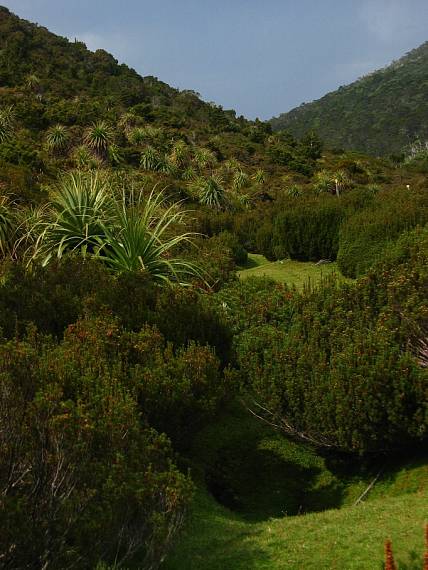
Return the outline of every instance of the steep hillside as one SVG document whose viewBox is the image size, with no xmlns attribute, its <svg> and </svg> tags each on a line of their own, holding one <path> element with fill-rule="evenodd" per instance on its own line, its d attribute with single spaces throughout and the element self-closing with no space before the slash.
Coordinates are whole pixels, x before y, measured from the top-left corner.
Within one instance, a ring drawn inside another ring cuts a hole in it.
<svg viewBox="0 0 428 570">
<path fill-rule="evenodd" d="M 360 150 L 376 154 L 400 153 L 405 146 L 419 137 L 425 141 L 428 137 L 428 41 L 389 66 L 364 77 L 348 86 L 342 87 L 318 100 L 301 106 L 270 121 L 274 130 L 288 129 L 294 136 L 301 136 L 307 131 L 313 129 L 332 147 Z"/>
<path fill-rule="evenodd" d="M 189 125 L 191 118 L 219 124 L 223 127 L 234 119 L 234 114 L 218 113 L 218 109 L 202 102 L 196 94 L 190 91 L 179 91 L 151 76 L 142 78 L 137 72 L 123 64 L 119 65 L 112 55 L 101 49 L 93 52 L 87 49 L 84 43 L 77 41 L 72 42 L 50 32 L 45 28 L 19 18 L 4 7 L 0 7 L 0 84 L 2 97 L 14 88 L 20 90 L 19 97 L 32 92 L 40 103 L 49 103 L 51 108 L 59 100 L 66 100 L 75 105 L 77 97 L 80 108 L 80 118 L 93 119 L 101 109 L 88 110 L 87 99 L 96 100 L 98 107 L 103 106 L 109 110 L 119 106 L 126 107 L 144 105 L 140 112 L 150 119 L 160 115 L 159 108 L 164 107 L 162 119 L 174 126 L 185 124 Z"/>
</svg>

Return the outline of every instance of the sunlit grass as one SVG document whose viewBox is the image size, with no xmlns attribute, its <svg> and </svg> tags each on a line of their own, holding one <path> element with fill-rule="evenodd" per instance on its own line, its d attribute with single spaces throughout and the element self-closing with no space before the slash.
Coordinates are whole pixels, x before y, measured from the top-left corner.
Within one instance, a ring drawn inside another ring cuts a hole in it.
<svg viewBox="0 0 428 570">
<path fill-rule="evenodd" d="M 336 263 L 323 263 L 318 265 L 312 262 L 301 262 L 288 259 L 278 261 L 270 262 L 262 255 L 258 254 L 249 254 L 249 260 L 247 266 L 240 269 L 238 272 L 239 278 L 244 279 L 253 276 L 265 276 L 280 282 L 287 283 L 287 285 L 302 288 L 305 283 L 318 284 L 322 278 L 335 273 L 341 281 L 347 280 L 341 274 Z"/>
<path fill-rule="evenodd" d="M 200 491 L 195 502 L 191 520 L 175 551 L 164 566 L 165 570 L 248 570 L 278 570 L 282 569 L 293 570 L 309 569 L 318 570 L 381 570 L 383 566 L 383 547 L 385 539 L 390 538 L 393 542 L 393 548 L 401 569 L 418 570 L 422 567 L 424 525 L 428 495 L 426 491 L 384 499 L 375 499 L 356 506 L 293 517 L 274 519 L 261 523 L 249 523 L 219 505 L 205 492 Z"/>
</svg>

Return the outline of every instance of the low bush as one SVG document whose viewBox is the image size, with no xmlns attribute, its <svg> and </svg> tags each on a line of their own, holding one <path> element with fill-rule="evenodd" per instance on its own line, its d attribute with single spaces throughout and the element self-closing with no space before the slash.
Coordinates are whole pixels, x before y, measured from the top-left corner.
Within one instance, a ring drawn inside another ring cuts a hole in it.
<svg viewBox="0 0 428 570">
<path fill-rule="evenodd" d="M 343 274 L 349 277 L 357 277 L 366 272 L 375 262 L 380 260 L 388 247 L 394 244 L 400 234 L 420 224 L 422 225 L 428 222 L 428 197 L 425 189 L 415 190 L 398 188 L 392 191 L 378 193 L 370 206 L 350 217 L 340 230 L 340 245 L 337 259 L 339 267 Z"/>
<path fill-rule="evenodd" d="M 417 331 L 427 322 L 426 292 L 428 288 L 428 245 L 426 231 L 413 235 L 390 260 L 378 266 L 355 284 L 339 286 L 336 282 L 324 283 L 322 290 L 308 291 L 294 297 L 287 317 L 281 323 L 261 321 L 243 331 L 235 342 L 239 364 L 244 377 L 243 389 L 249 406 L 259 415 L 283 428 L 287 433 L 317 445 L 361 454 L 384 451 L 423 441 L 427 435 L 426 396 L 427 371 L 418 360 Z"/>
<path fill-rule="evenodd" d="M 137 555 L 145 567 L 158 568 L 166 553 L 173 537 L 180 526 L 192 489 L 191 481 L 174 467 L 172 450 L 166 437 L 147 427 L 140 415 L 136 400 L 131 391 L 121 380 L 121 371 L 95 350 L 91 367 L 78 351 L 77 338 L 85 339 L 85 329 L 77 328 L 62 345 L 55 345 L 49 340 L 32 333 L 23 341 L 2 342 L 0 348 L 0 486 L 2 494 L 0 509 L 0 555 L 2 568 L 93 568 L 98 560 L 119 565 Z"/>
<path fill-rule="evenodd" d="M 320 198 L 304 199 L 297 201 L 296 205 L 279 214 L 275 219 L 272 240 L 275 254 L 275 248 L 281 252 L 281 256 L 303 261 L 325 259 L 335 260 L 339 245 L 339 229 L 344 217 L 344 209 L 341 200 L 331 196 L 324 196 Z"/>
</svg>

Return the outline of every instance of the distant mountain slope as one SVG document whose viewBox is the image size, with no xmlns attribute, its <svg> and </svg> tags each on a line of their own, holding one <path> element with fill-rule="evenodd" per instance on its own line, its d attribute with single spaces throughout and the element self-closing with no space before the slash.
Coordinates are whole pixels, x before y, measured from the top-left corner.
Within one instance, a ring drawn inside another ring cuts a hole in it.
<svg viewBox="0 0 428 570">
<path fill-rule="evenodd" d="M 362 78 L 346 87 L 342 87 L 318 100 L 301 106 L 272 119 L 271 123 L 274 130 L 288 129 L 293 135 L 301 136 L 308 130 L 315 129 L 329 146 L 360 150 L 377 154 L 399 153 L 404 146 L 417 137 L 428 140 L 428 41 L 389 66 Z"/>
</svg>

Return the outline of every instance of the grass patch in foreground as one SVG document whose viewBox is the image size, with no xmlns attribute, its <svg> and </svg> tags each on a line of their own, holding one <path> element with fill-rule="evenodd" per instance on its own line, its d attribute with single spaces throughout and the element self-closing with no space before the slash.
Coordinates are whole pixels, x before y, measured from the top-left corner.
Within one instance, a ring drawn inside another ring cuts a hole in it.
<svg viewBox="0 0 428 570">
<path fill-rule="evenodd" d="M 383 566 L 383 548 L 385 539 L 390 538 L 400 570 L 421 570 L 424 545 L 424 525 L 426 518 L 427 491 L 425 489 L 413 494 L 372 500 L 357 506 L 281 519 L 272 519 L 262 523 L 246 522 L 217 503 L 201 489 L 196 498 L 189 523 L 176 548 L 169 559 L 162 567 L 166 570 L 256 570 L 260 569 L 315 570 L 381 570 Z"/>
<path fill-rule="evenodd" d="M 286 283 L 290 286 L 295 286 L 300 289 L 309 281 L 313 284 L 317 284 L 323 278 L 334 273 L 343 281 L 348 280 L 341 275 L 336 262 L 322 264 L 318 265 L 312 262 L 301 262 L 288 259 L 273 262 L 269 262 L 263 255 L 257 254 L 249 254 L 247 266 L 239 269 L 238 274 L 242 280 L 251 276 L 256 276 L 260 277 L 265 276 L 279 282 Z"/>
</svg>

